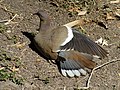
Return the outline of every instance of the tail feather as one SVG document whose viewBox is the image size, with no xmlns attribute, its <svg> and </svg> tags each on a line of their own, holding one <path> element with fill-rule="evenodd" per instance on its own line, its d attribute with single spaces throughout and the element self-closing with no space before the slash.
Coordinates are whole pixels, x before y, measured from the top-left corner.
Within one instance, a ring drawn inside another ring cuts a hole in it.
<svg viewBox="0 0 120 90">
<path fill-rule="evenodd" d="M 85 67 L 90 69 L 94 68 L 96 64 L 92 60 L 91 61 L 92 57 L 82 54 L 78 53 L 80 52 L 72 51 L 63 51 L 59 53 L 59 56 L 63 59 L 60 60 L 60 64 L 61 72 L 63 75 L 64 76 L 74 77 L 75 76 L 86 75 L 86 73 L 87 73 L 85 69 L 84 70 Z"/>
</svg>

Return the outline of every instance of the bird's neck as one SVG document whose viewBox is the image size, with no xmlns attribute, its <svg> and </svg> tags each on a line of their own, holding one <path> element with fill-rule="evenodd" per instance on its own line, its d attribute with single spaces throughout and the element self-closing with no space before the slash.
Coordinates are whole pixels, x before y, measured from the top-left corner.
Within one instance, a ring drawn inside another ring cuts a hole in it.
<svg viewBox="0 0 120 90">
<path fill-rule="evenodd" d="M 50 20 L 44 20 L 46 21 L 41 21 L 40 24 L 40 30 L 38 31 L 43 31 L 41 32 L 48 30 L 49 30 L 50 26 Z"/>
</svg>

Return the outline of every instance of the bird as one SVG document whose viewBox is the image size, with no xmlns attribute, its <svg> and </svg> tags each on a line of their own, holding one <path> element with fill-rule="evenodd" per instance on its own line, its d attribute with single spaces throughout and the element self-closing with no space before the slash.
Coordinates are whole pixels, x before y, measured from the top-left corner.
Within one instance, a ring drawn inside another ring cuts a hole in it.
<svg viewBox="0 0 120 90">
<path fill-rule="evenodd" d="M 83 76 L 87 74 L 87 70 L 85 69 L 89 69 L 91 70 L 96 67 L 96 64 L 94 60 L 93 62 L 93 58 L 96 56 L 102 59 L 106 57 L 107 57 L 108 52 L 99 45 L 93 41 L 88 37 L 79 31 L 73 28 L 72 27 L 80 23 L 80 20 L 76 20 L 70 23 L 68 23 L 64 25 L 59 26 L 55 28 L 51 28 L 50 24 L 51 20 L 48 14 L 40 9 L 38 12 L 33 15 L 37 15 L 40 19 L 40 23 L 39 30 L 38 34 L 35 35 L 34 40 L 34 44 L 37 49 L 47 58 L 51 60 L 55 60 L 55 61 L 59 62 L 60 71 L 63 76 L 72 77 L 78 77 L 82 75 Z"/>
</svg>

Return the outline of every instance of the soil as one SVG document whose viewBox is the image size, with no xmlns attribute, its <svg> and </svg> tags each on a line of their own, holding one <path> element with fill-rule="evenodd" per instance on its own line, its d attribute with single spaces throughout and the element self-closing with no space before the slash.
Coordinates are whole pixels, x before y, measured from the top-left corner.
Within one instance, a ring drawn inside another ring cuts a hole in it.
<svg viewBox="0 0 120 90">
<path fill-rule="evenodd" d="M 88 80 L 89 75 L 72 78 L 67 77 L 63 77 L 60 73 L 56 64 L 49 62 L 41 56 L 34 50 L 34 46 L 31 47 L 31 39 L 30 41 L 31 36 L 27 34 L 33 33 L 37 33 L 37 29 L 39 28 L 39 19 L 38 17 L 33 15 L 35 13 L 39 10 L 44 10 L 51 18 L 52 19 L 51 24 L 53 28 L 58 26 L 63 25 L 71 21 L 82 18 L 90 23 L 83 24 L 81 27 L 85 30 L 87 36 L 88 35 L 92 40 L 96 41 L 101 37 L 108 42 L 108 46 L 101 46 L 110 53 L 109 54 L 105 59 L 95 61 L 99 65 L 100 65 L 111 60 L 120 58 L 120 17 L 116 16 L 115 12 L 119 9 L 120 12 L 120 2 L 118 3 L 110 3 L 110 0 L 54 0 L 0 0 L 0 20 L 9 20 L 16 15 L 17 15 L 9 24 L 5 25 L 3 24 L 5 23 L 0 23 L 0 52 L 1 56 L 4 55 L 5 60 L 1 59 L 0 60 L 0 71 L 3 68 L 12 73 L 15 72 L 15 75 L 13 75 L 12 79 L 8 77 L 3 80 L 0 79 L 0 90 L 79 90 L 79 86 L 80 87 L 86 86 L 87 78 Z M 111 63 L 110 64 L 96 70 L 94 73 L 90 83 L 90 89 L 88 90 L 120 90 L 120 63 L 118 60 L 117 62 Z M 81 16 L 77 14 L 77 10 L 87 10 L 87 14 Z M 113 19 L 109 19 L 108 13 L 112 18 Z"/>
</svg>

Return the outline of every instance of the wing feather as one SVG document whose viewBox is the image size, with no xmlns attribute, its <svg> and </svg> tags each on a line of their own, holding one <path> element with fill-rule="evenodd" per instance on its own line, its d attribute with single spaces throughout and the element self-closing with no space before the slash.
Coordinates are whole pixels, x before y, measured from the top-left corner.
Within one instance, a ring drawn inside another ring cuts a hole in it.
<svg viewBox="0 0 120 90">
<path fill-rule="evenodd" d="M 65 45 L 60 47 L 61 50 L 65 49 L 66 50 L 70 50 L 75 49 L 73 50 L 77 51 L 84 53 L 88 53 L 87 54 L 100 56 L 102 58 L 106 57 L 108 53 L 101 47 L 97 44 L 81 33 L 75 30 L 73 30 L 73 34 L 74 36 L 71 41 L 66 44 Z"/>
</svg>

